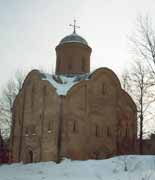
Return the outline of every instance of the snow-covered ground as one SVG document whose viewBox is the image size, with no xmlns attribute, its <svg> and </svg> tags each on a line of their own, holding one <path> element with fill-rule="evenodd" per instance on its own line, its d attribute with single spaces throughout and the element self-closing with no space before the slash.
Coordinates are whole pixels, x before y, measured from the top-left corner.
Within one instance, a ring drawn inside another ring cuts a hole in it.
<svg viewBox="0 0 155 180">
<path fill-rule="evenodd" d="M 53 162 L 40 163 L 36 163 L 23 165 L 22 163 L 9 165 L 0 165 L 0 180 L 155 180 L 155 156 L 119 156 L 121 157 L 116 157 L 104 160 L 99 160 L 77 161 L 72 161 L 68 159 L 64 159 L 59 165 Z"/>
</svg>

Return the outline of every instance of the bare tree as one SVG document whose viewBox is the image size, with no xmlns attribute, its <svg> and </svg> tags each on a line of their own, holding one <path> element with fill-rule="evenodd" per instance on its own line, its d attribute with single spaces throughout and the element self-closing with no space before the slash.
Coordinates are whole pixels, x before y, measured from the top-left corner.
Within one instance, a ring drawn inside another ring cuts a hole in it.
<svg viewBox="0 0 155 180">
<path fill-rule="evenodd" d="M 12 122 L 12 109 L 15 98 L 19 91 L 22 87 L 24 79 L 25 79 L 26 73 L 27 71 L 31 71 L 32 70 L 31 68 L 25 72 L 21 71 L 17 71 L 12 79 L 8 81 L 2 92 L 2 94 L 0 98 L 0 127 L 2 134 L 4 137 L 8 137 L 10 133 Z M 41 70 L 40 71 L 46 72 L 50 72 L 50 70 L 47 70 L 40 67 Z"/>
<path fill-rule="evenodd" d="M 0 98 L 0 126 L 2 130 L 2 135 L 6 137 L 8 137 L 9 136 L 11 124 L 12 113 L 11 109 L 12 110 L 14 100 L 19 91 L 22 87 L 23 82 L 25 75 L 23 72 L 19 71 L 17 71 L 13 79 L 9 80 L 2 92 L 2 96 Z"/>
<path fill-rule="evenodd" d="M 121 79 L 122 88 L 127 92 L 131 94 L 132 93 L 131 90 L 132 92 L 131 87 L 131 83 L 130 74 L 128 70 L 126 68 L 122 74 Z"/>
<path fill-rule="evenodd" d="M 136 59 L 143 60 L 146 62 L 149 68 L 151 76 L 152 75 L 155 79 L 155 29 L 152 24 L 151 18 L 148 17 L 150 16 L 139 16 L 137 19 L 136 29 L 132 37 L 130 37 L 131 42 L 135 45 L 133 47 L 135 53 L 136 51 Z"/>
<path fill-rule="evenodd" d="M 150 77 L 150 73 L 148 73 L 148 70 L 142 62 L 136 61 L 132 68 L 129 72 L 124 73 L 122 80 L 124 82 L 122 83 L 126 91 L 131 95 L 135 102 L 137 106 L 138 123 L 139 131 L 139 150 L 140 154 L 143 154 L 143 145 L 144 127 L 144 123 L 146 126 L 146 122 L 150 119 L 152 114 L 154 113 L 151 108 L 155 100 L 155 97 L 153 93 L 154 79 L 155 78 Z"/>
</svg>

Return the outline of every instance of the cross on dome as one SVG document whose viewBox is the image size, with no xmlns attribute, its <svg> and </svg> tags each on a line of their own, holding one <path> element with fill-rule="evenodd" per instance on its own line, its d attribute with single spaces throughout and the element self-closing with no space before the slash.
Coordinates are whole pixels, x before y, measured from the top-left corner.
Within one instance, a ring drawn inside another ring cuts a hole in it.
<svg viewBox="0 0 155 180">
<path fill-rule="evenodd" d="M 69 26 L 73 27 L 73 33 L 76 33 L 76 28 L 80 28 L 80 26 L 76 26 L 76 20 L 74 18 L 74 26 L 73 24 L 69 24 Z"/>
</svg>

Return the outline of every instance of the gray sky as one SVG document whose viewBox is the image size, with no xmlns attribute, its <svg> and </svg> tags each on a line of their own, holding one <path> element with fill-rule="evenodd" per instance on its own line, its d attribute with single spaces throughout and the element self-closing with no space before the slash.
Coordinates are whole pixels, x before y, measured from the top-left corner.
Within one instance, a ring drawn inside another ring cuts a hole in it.
<svg viewBox="0 0 155 180">
<path fill-rule="evenodd" d="M 109 67 L 117 73 L 119 73 L 132 61 L 129 55 L 129 46 L 127 41 L 127 35 L 131 34 L 134 30 L 134 25 L 137 15 L 140 14 L 145 15 L 147 12 L 154 20 L 155 12 L 155 0 L 0 0 L 0 88 L 4 85 L 7 80 L 11 78 L 16 71 L 22 69 L 36 68 L 41 67 L 45 69 L 54 69 L 55 65 L 55 47 L 63 37 L 73 32 L 72 29 L 69 25 L 75 17 L 81 28 L 77 30 L 78 34 L 84 37 L 92 48 L 91 65 L 92 70 L 98 67 L 105 66 Z"/>
</svg>

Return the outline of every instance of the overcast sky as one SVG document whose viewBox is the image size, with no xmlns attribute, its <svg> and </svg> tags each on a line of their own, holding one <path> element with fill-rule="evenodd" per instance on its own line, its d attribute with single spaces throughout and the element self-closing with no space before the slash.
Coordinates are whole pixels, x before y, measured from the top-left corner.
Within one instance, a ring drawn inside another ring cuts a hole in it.
<svg viewBox="0 0 155 180">
<path fill-rule="evenodd" d="M 7 80 L 11 78 L 16 71 L 22 69 L 36 68 L 40 67 L 51 70 L 55 68 L 55 47 L 64 36 L 71 34 L 73 30 L 69 25 L 75 17 L 80 28 L 77 31 L 78 34 L 85 38 L 92 48 L 91 65 L 92 70 L 98 67 L 106 66 L 114 70 L 118 75 L 132 60 L 130 56 L 127 36 L 133 33 L 135 27 L 134 25 L 137 15 L 140 14 L 144 15 L 147 13 L 151 16 L 154 21 L 155 17 L 155 0 L 0 0 L 0 88 L 4 85 Z"/>
</svg>

